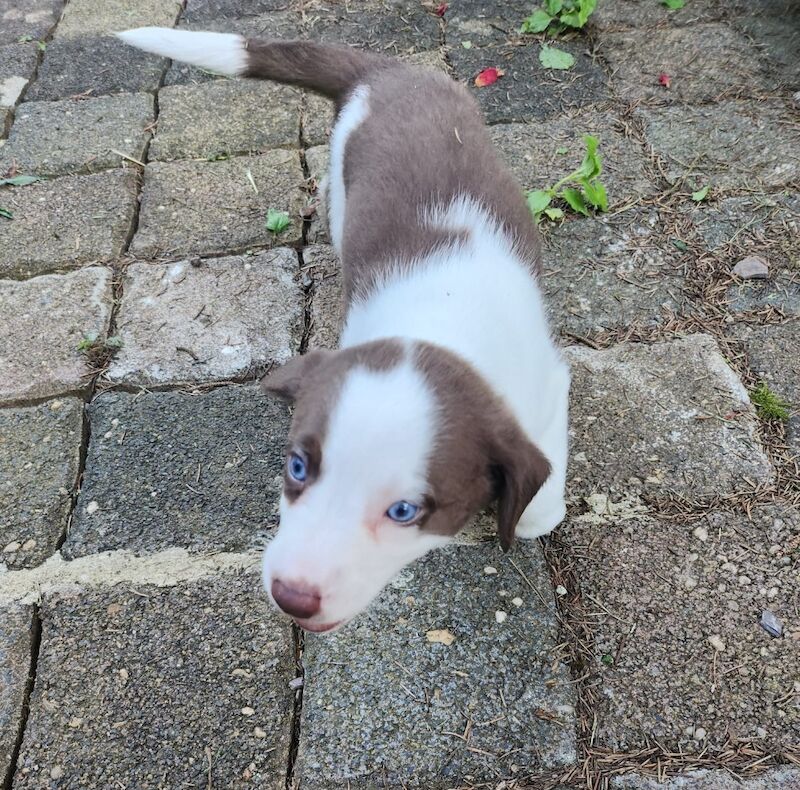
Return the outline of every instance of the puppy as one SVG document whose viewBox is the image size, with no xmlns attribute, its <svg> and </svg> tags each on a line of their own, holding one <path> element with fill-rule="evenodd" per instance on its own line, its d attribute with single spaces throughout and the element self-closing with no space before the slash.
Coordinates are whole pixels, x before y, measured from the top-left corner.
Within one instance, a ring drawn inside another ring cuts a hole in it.
<svg viewBox="0 0 800 790">
<path fill-rule="evenodd" d="M 263 581 L 275 604 L 308 631 L 329 632 L 360 613 L 402 567 L 450 540 L 481 509 L 496 500 L 499 540 L 508 550 L 515 534 L 528 539 L 550 532 L 564 517 L 569 371 L 551 338 L 538 282 L 541 243 L 521 189 L 498 160 L 475 102 L 464 88 L 441 73 L 419 69 L 388 58 L 348 48 L 305 41 L 254 40 L 228 34 L 141 27 L 118 35 L 140 49 L 227 75 L 268 79 L 312 90 L 334 101 L 338 115 L 331 135 L 327 201 L 331 241 L 343 265 L 345 322 L 339 350 L 312 350 L 270 373 L 263 382 L 264 391 L 295 403 L 287 449 L 279 531 L 264 553 Z"/>
</svg>

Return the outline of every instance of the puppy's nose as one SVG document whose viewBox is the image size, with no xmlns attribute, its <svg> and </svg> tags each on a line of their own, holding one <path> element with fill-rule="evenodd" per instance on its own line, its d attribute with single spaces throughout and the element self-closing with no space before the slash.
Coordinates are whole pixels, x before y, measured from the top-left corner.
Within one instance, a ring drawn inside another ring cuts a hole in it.
<svg viewBox="0 0 800 790">
<path fill-rule="evenodd" d="M 285 582 L 278 579 L 274 579 L 271 586 L 271 595 L 280 609 L 291 616 L 303 619 L 311 618 L 319 611 L 321 598 L 318 589 L 300 581 Z"/>
</svg>

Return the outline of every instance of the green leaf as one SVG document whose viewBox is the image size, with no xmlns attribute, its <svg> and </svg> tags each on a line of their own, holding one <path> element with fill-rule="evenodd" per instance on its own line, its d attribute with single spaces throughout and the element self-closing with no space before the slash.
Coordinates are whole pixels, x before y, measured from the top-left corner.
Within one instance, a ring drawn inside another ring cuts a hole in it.
<svg viewBox="0 0 800 790">
<path fill-rule="evenodd" d="M 683 252 L 688 251 L 688 244 L 685 242 L 679 239 L 672 238 L 671 241 L 674 247 Z"/>
<path fill-rule="evenodd" d="M 582 192 L 580 190 L 573 188 L 568 188 L 563 190 L 561 196 L 570 206 L 576 212 L 587 216 L 591 216 L 585 204 Z"/>
<path fill-rule="evenodd" d="M 584 184 L 584 194 L 589 203 L 597 209 L 601 211 L 607 211 L 608 207 L 607 194 L 604 185 L 598 180 L 594 180 Z"/>
<path fill-rule="evenodd" d="M 521 29 L 522 33 L 540 33 L 547 29 L 553 19 L 551 15 L 540 8 L 523 21 Z"/>
<path fill-rule="evenodd" d="M 677 10 L 683 8 L 685 5 L 685 0 L 661 0 L 662 4 L 671 10 Z"/>
<path fill-rule="evenodd" d="M 539 53 L 539 59 L 541 64 L 546 68 L 564 70 L 571 68 L 575 63 L 575 58 L 569 53 L 544 44 Z"/>
<path fill-rule="evenodd" d="M 562 219 L 564 217 L 564 213 L 562 209 L 558 208 L 547 208 L 544 212 L 549 219 L 554 220 Z"/>
<path fill-rule="evenodd" d="M 566 155 L 568 152 L 568 148 L 564 146 L 561 146 L 556 149 L 556 154 L 562 155 Z"/>
<path fill-rule="evenodd" d="M 18 43 L 27 43 L 33 41 L 33 37 L 30 35 L 23 35 L 18 39 Z"/>
<path fill-rule="evenodd" d="M 38 41 L 37 44 L 39 50 L 43 52 L 46 50 L 46 43 L 43 41 Z"/>
<path fill-rule="evenodd" d="M 266 223 L 266 227 L 271 233 L 278 234 L 285 230 L 291 225 L 291 221 L 287 212 L 279 211 L 269 208 Z"/>
<path fill-rule="evenodd" d="M 1 207 L 0 208 L 0 217 L 3 217 L 9 219 L 13 219 L 13 213 L 9 210 L 5 208 Z"/>
<path fill-rule="evenodd" d="M 589 180 L 595 178 L 601 174 L 602 170 L 601 160 L 597 152 L 599 144 L 599 140 L 591 135 L 588 135 L 583 138 L 587 148 L 580 170 L 580 176 L 585 179 Z"/>
<path fill-rule="evenodd" d="M 582 28 L 586 23 L 589 17 L 596 8 L 597 0 L 577 0 L 577 9 L 569 13 L 562 13 L 559 18 L 562 23 L 575 28 Z"/>
<path fill-rule="evenodd" d="M 461 42 L 461 44 L 462 48 L 467 49 L 471 49 L 472 47 L 472 43 L 470 40 L 466 40 Z"/>
<path fill-rule="evenodd" d="M 25 186 L 41 180 L 38 176 L 20 175 L 9 178 L 0 179 L 0 186 L 4 185 L 19 186 Z"/>
<path fill-rule="evenodd" d="M 546 191 L 539 190 L 529 192 L 527 196 L 527 202 L 531 212 L 535 215 L 539 214 L 548 207 L 552 199 L 552 195 Z"/>
<path fill-rule="evenodd" d="M 604 654 L 601 658 L 601 662 L 606 666 L 611 667 L 614 663 L 614 659 L 612 655 L 608 654 Z"/>
<path fill-rule="evenodd" d="M 707 185 L 706 186 L 692 193 L 692 200 L 699 203 L 705 200 L 708 194 L 710 187 L 711 186 Z"/>
<path fill-rule="evenodd" d="M 563 5 L 563 0 L 545 0 L 545 9 L 550 15 L 555 16 L 561 12 Z"/>
</svg>

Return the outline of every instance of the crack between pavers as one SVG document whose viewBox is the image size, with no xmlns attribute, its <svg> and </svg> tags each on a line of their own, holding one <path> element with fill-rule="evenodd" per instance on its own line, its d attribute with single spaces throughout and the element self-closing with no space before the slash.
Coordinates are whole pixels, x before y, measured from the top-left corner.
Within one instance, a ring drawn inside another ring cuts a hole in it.
<svg viewBox="0 0 800 790">
<path fill-rule="evenodd" d="M 286 781 L 285 786 L 287 790 L 295 790 L 299 785 L 299 779 L 296 775 L 296 766 L 301 733 L 304 686 L 304 682 L 295 692 L 292 715 L 292 726 L 287 764 Z M 305 680 L 305 669 L 303 663 L 303 656 L 305 644 L 303 630 L 293 624 L 292 628 L 295 651 L 295 661 L 296 677 Z"/>
</svg>

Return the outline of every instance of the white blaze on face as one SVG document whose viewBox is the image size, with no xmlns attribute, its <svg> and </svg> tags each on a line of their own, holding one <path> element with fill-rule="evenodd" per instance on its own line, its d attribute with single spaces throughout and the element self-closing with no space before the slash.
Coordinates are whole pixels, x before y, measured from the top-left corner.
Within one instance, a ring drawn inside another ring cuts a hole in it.
<svg viewBox="0 0 800 790">
<path fill-rule="evenodd" d="M 313 619 L 321 624 L 350 619 L 367 605 L 405 564 L 450 540 L 443 536 L 423 534 L 418 527 L 397 525 L 384 514 L 393 503 L 404 500 L 417 504 L 427 492 L 426 472 L 436 435 L 437 403 L 423 376 L 406 360 L 387 371 L 374 371 L 361 367 L 350 370 L 329 419 L 327 434 L 322 441 L 322 457 L 319 477 L 293 502 L 281 499 L 281 524 L 277 535 L 266 548 L 263 567 L 265 588 L 269 591 L 273 579 L 303 582 L 319 589 L 322 609 Z"/>
</svg>

